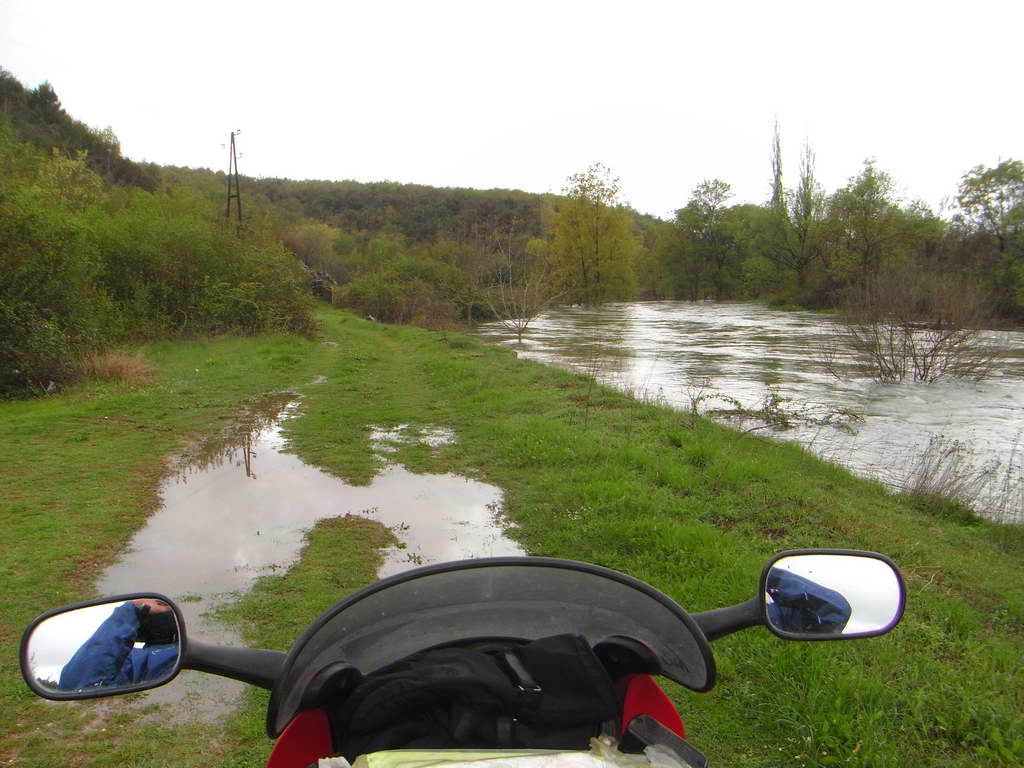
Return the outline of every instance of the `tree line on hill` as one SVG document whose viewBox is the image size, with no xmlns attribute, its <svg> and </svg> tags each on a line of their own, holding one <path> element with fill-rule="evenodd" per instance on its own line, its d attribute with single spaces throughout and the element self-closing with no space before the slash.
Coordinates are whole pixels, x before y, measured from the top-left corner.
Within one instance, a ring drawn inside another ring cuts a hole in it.
<svg viewBox="0 0 1024 768">
<path fill-rule="evenodd" d="M 921 202 L 900 200 L 893 177 L 868 159 L 843 187 L 827 193 L 816 179 L 814 152 L 806 145 L 793 185 L 785 185 L 777 133 L 770 157 L 771 196 L 761 205 L 733 204 L 730 184 L 718 178 L 702 181 L 668 222 L 638 214 L 620 200 L 618 180 L 599 163 L 568 179 L 562 195 L 531 195 L 507 191 L 439 190 L 412 185 L 250 180 L 246 189 L 277 207 L 279 236 L 303 262 L 335 280 L 334 301 L 386 320 L 442 322 L 447 318 L 485 318 L 493 315 L 493 296 L 517 287 L 545 284 L 551 301 L 585 304 L 636 299 L 751 300 L 816 309 L 835 309 L 876 283 L 928 280 L 969 286 L 981 299 L 988 323 L 1024 321 L 1024 163 L 1013 159 L 968 170 L 959 182 L 953 214 L 945 219 Z"/>
</svg>

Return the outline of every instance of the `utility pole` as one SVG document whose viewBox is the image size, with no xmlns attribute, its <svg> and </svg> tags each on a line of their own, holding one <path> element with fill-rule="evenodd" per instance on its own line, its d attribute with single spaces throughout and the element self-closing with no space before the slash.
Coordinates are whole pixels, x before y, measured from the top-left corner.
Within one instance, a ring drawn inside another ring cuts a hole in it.
<svg viewBox="0 0 1024 768">
<path fill-rule="evenodd" d="M 231 215 L 231 202 L 233 198 L 237 201 L 237 230 L 241 233 L 242 225 L 242 214 L 235 137 L 240 133 L 240 129 L 230 133 L 229 167 L 228 174 L 228 188 L 226 214 L 226 219 L 230 219 Z"/>
</svg>

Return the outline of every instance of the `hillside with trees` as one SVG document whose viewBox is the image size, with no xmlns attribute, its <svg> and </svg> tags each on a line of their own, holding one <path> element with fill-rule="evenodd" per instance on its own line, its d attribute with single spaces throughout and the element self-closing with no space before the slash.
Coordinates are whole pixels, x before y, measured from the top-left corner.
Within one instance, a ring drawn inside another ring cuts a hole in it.
<svg viewBox="0 0 1024 768">
<path fill-rule="evenodd" d="M 270 230 L 254 226 L 240 235 L 225 224 L 220 209 L 194 188 L 160 184 L 160 169 L 114 163 L 97 167 L 93 148 L 116 149 L 116 141 L 97 144 L 90 130 L 66 116 L 46 85 L 4 103 L 5 113 L 0 115 L 0 394 L 51 390 L 80 376 L 84 358 L 114 345 L 170 337 L 280 330 L 308 332 L 313 329 L 307 275 Z M 6 92 L 18 96 L 5 75 Z M 117 169 L 139 168 L 140 175 Z"/>
<path fill-rule="evenodd" d="M 246 219 L 238 232 L 223 218 L 228 177 L 222 172 L 137 163 L 123 156 L 112 129 L 93 129 L 67 115 L 48 83 L 29 91 L 6 72 L 0 73 L 0 392 L 45 388 L 74 378 L 74 359 L 89 349 L 166 336 L 310 328 L 310 293 L 379 320 L 439 327 L 478 320 L 502 320 L 521 333 L 533 317 L 555 302 L 586 304 L 639 299 L 754 300 L 781 306 L 830 309 L 873 301 L 884 285 L 915 285 L 922 309 L 908 323 L 940 326 L 953 314 L 977 325 L 1024 322 L 1024 163 L 1015 159 L 967 170 L 958 184 L 954 214 L 944 219 L 920 201 L 900 199 L 895 179 L 870 159 L 838 190 L 825 191 L 816 177 L 814 150 L 806 143 L 792 185 L 784 172 L 778 127 L 764 166 L 772 193 L 763 204 L 736 203 L 726 179 L 702 180 L 669 221 L 638 214 L 621 199 L 619 180 L 599 162 L 569 177 L 560 195 L 506 190 L 443 189 L 395 182 L 315 181 L 241 177 Z M 951 284 L 975 302 L 971 312 L 946 306 L 934 297 L 953 295 Z"/>
</svg>

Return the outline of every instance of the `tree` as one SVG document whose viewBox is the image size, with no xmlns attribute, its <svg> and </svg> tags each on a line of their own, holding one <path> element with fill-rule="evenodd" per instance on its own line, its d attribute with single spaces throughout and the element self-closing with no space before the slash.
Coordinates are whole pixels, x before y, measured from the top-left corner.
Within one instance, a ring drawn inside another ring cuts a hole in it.
<svg viewBox="0 0 1024 768">
<path fill-rule="evenodd" d="M 998 311 L 1003 314 L 1024 314 L 1024 161 L 1008 160 L 991 169 L 980 164 L 962 177 L 957 200 L 961 211 L 961 221 L 978 236 L 982 259 L 989 272 Z"/>
<path fill-rule="evenodd" d="M 738 260 L 737 242 L 730 224 L 725 203 L 732 195 L 730 184 L 718 179 L 704 181 L 695 188 L 687 206 L 676 212 L 676 226 L 681 235 L 681 247 L 679 255 L 691 300 L 705 297 L 700 285 L 705 278 L 711 284 L 712 294 L 716 300 L 725 299 L 731 274 L 737 273 L 732 268 Z"/>
<path fill-rule="evenodd" d="M 35 114 L 40 123 L 47 126 L 58 126 L 68 119 L 59 99 L 51 84 L 47 80 L 28 94 L 28 104 Z"/>
<path fill-rule="evenodd" d="M 829 256 L 829 268 L 834 278 L 842 282 L 849 282 L 855 278 L 863 282 L 876 275 L 882 265 L 897 249 L 900 242 L 900 210 L 895 201 L 895 183 L 890 175 L 876 168 L 873 159 L 865 160 L 863 171 L 832 196 L 829 208 L 829 230 L 831 245 Z"/>
<path fill-rule="evenodd" d="M 1000 251 L 1008 250 L 1024 229 L 1024 162 L 1016 160 L 1007 160 L 990 169 L 980 164 L 962 177 L 957 201 L 965 216 L 980 229 L 992 235 L 998 242 Z"/>
<path fill-rule="evenodd" d="M 767 207 L 768 215 L 766 233 L 761 249 L 763 255 L 783 269 L 792 271 L 796 280 L 796 291 L 798 296 L 805 293 L 811 267 L 824 258 L 824 224 L 826 196 L 815 179 L 815 156 L 809 141 L 805 141 L 800 163 L 799 179 L 795 189 L 785 190 L 782 184 L 781 147 L 777 127 L 771 156 L 773 178 L 771 199 Z"/>
<path fill-rule="evenodd" d="M 473 322 L 474 317 L 485 314 L 488 308 L 485 293 L 486 286 L 491 277 L 497 272 L 495 248 L 494 242 L 483 238 L 460 242 L 440 235 L 429 248 L 431 258 L 452 266 L 452 279 L 446 288 L 449 298 L 469 325 Z"/>
<path fill-rule="evenodd" d="M 564 191 L 566 197 L 554 217 L 553 225 L 554 235 L 553 248 L 566 296 L 575 303 L 594 304 L 631 298 L 634 293 L 635 277 L 633 269 L 633 258 L 636 246 L 630 211 L 619 204 L 619 182 L 603 164 L 595 163 L 584 171 L 570 176 Z"/>
<path fill-rule="evenodd" d="M 37 183 L 40 190 L 44 194 L 62 202 L 70 208 L 78 210 L 98 202 L 103 198 L 103 183 L 101 178 L 86 166 L 86 154 L 80 151 L 73 157 L 66 157 L 54 148 L 51 156 L 40 168 Z"/>
</svg>

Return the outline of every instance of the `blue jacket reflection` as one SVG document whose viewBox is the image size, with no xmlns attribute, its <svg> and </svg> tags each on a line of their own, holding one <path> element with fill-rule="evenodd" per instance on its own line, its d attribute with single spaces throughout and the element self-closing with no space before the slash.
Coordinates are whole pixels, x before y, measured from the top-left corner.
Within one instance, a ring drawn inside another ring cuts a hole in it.
<svg viewBox="0 0 1024 768">
<path fill-rule="evenodd" d="M 773 602 L 767 605 L 768 618 L 772 625 L 781 630 L 797 633 L 830 634 L 841 634 L 850 618 L 852 610 L 846 598 L 838 592 L 797 574 L 780 568 L 771 568 L 767 580 L 766 589 Z"/>
<path fill-rule="evenodd" d="M 178 657 L 177 644 L 153 644 L 138 649 L 134 648 L 140 625 L 137 607 L 129 601 L 117 608 L 76 652 L 61 671 L 58 686 L 60 690 L 79 690 L 92 687 L 122 687 L 157 679 L 170 674 Z"/>
</svg>

